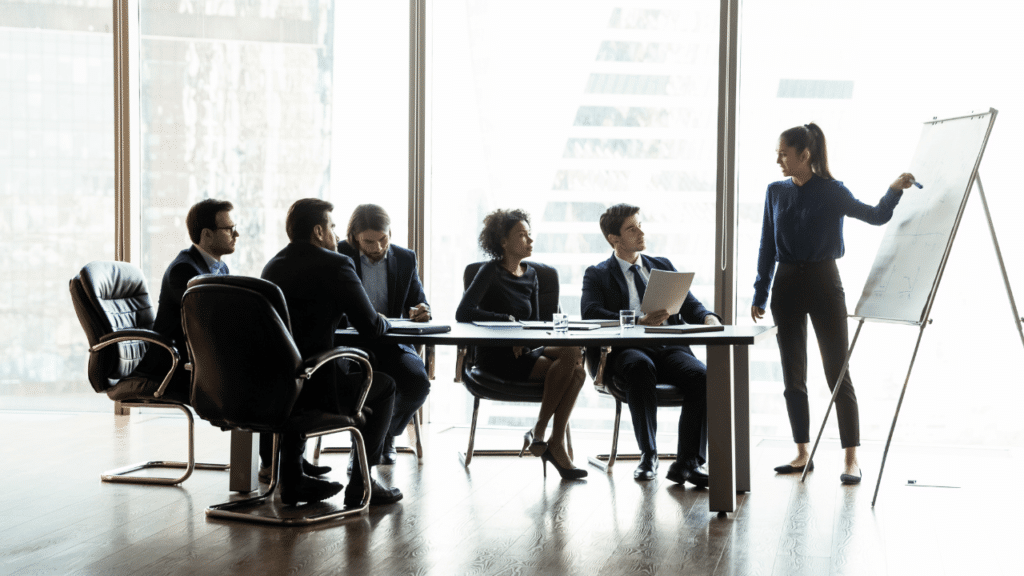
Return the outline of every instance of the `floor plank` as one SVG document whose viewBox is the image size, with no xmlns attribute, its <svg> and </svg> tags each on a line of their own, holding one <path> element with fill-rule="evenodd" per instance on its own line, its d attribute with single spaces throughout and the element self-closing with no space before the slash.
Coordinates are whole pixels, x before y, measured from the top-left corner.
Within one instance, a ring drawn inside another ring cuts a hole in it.
<svg viewBox="0 0 1024 576">
<path fill-rule="evenodd" d="M 467 471 L 455 456 L 468 437 L 466 429 L 427 430 L 424 461 L 403 453 L 395 466 L 378 470 L 382 482 L 402 488 L 404 501 L 375 509 L 367 516 L 316 527 L 282 528 L 206 519 L 205 507 L 231 499 L 225 472 L 198 471 L 179 488 L 101 483 L 100 471 L 142 460 L 184 458 L 185 420 L 146 413 L 123 417 L 106 414 L 39 414 L 0 419 L 0 435 L 32 441 L 2 443 L 0 455 L 13 465 L 0 501 L 0 574 L 163 575 L 357 574 L 422 575 L 617 575 L 621 574 L 812 575 L 1004 573 L 1019 543 L 1017 520 L 1024 508 L 1006 480 L 1021 477 L 1021 451 L 894 445 L 876 507 L 870 505 L 882 446 L 868 443 L 861 449 L 866 478 L 860 486 L 839 485 L 842 453 L 837 444 L 824 442 L 816 459 L 817 468 L 803 484 L 797 475 L 775 475 L 771 468 L 791 457 L 792 445 L 782 440 L 754 439 L 752 493 L 738 495 L 738 511 L 721 519 L 708 511 L 707 490 L 678 486 L 664 479 L 665 462 L 658 479 L 643 484 L 632 480 L 633 463 L 621 462 L 608 474 L 591 467 L 585 480 L 564 482 L 553 472 L 544 479 L 538 458 L 476 457 Z M 197 421 L 197 459 L 224 462 L 228 453 L 228 435 Z M 574 431 L 578 464 L 607 447 L 607 434 Z M 515 446 L 518 431 L 480 430 L 477 446 Z M 343 482 L 348 455 L 326 455 L 321 462 L 335 467 L 331 478 Z M 950 467 L 949 462 L 971 462 L 970 471 Z M 340 505 L 340 495 L 323 506 Z"/>
</svg>

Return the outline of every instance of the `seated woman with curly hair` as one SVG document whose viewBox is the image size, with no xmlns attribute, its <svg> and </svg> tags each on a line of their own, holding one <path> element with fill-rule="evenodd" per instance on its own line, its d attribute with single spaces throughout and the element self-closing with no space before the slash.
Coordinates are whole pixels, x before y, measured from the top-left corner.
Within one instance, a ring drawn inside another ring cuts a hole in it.
<svg viewBox="0 0 1024 576">
<path fill-rule="evenodd" d="M 493 258 L 482 266 L 465 292 L 456 313 L 456 319 L 460 322 L 505 320 L 539 320 L 539 289 L 536 270 L 522 261 L 533 253 L 529 215 L 521 210 L 503 210 L 499 209 L 486 216 L 479 240 L 481 248 Z M 586 470 L 575 468 L 566 450 L 564 442 L 570 415 L 585 379 L 580 347 L 545 347 L 533 350 L 523 347 L 484 347 L 477 350 L 477 364 L 489 372 L 501 374 L 511 379 L 544 381 L 544 391 L 537 423 L 524 437 L 524 448 L 555 466 L 562 478 L 581 478 L 587 475 Z M 545 430 L 553 416 L 552 429 L 547 441 L 543 441 Z"/>
</svg>

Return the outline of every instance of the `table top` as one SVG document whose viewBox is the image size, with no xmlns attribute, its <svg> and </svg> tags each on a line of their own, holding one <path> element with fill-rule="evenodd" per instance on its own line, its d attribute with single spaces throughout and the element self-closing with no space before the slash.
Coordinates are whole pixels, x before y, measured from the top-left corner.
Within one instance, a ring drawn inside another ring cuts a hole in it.
<svg viewBox="0 0 1024 576">
<path fill-rule="evenodd" d="M 725 326 L 722 331 L 690 333 L 647 333 L 639 327 L 628 330 L 626 334 L 622 334 L 619 327 L 609 327 L 590 330 L 574 330 L 565 335 L 555 335 L 551 329 L 527 329 L 520 327 L 507 327 L 497 328 L 477 326 L 471 323 L 452 323 L 450 332 L 445 333 L 416 335 L 388 333 L 382 338 L 386 341 L 410 344 L 513 346 L 540 346 L 563 345 L 592 346 L 635 346 L 656 344 L 663 345 L 751 345 L 756 344 L 774 335 L 776 331 L 776 326 Z M 354 345 L 365 342 L 354 329 L 338 329 L 336 333 L 336 345 Z"/>
</svg>

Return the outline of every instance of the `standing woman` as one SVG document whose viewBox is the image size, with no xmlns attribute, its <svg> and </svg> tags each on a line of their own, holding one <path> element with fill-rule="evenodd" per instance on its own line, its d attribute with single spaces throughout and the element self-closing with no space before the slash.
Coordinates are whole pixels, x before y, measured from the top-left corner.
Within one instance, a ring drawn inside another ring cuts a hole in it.
<svg viewBox="0 0 1024 576">
<path fill-rule="evenodd" d="M 785 130 L 780 136 L 776 160 L 788 180 L 771 183 L 767 190 L 751 317 L 755 322 L 763 317 L 774 273 L 771 307 L 776 326 L 785 386 L 785 397 L 797 455 L 790 463 L 774 468 L 780 474 L 813 470 L 814 464 L 808 461 L 809 413 L 806 384 L 807 360 L 807 318 L 809 314 L 817 340 L 828 385 L 833 391 L 848 350 L 848 331 L 845 295 L 835 260 L 844 255 L 843 218 L 849 216 L 874 225 L 882 225 L 889 221 L 903 193 L 915 180 L 910 173 L 902 173 L 892 184 L 877 206 L 869 206 L 857 200 L 842 182 L 835 180 L 829 172 L 825 137 L 820 127 L 813 123 Z M 841 480 L 845 485 L 859 483 L 862 475 L 855 451 L 859 443 L 859 417 L 857 401 L 848 369 L 835 402 L 842 447 L 845 451 L 845 465 Z"/>
<path fill-rule="evenodd" d="M 478 364 L 487 370 L 515 380 L 544 380 L 544 391 L 537 423 L 524 437 L 524 449 L 542 458 L 545 466 L 549 461 L 555 466 L 562 478 L 583 478 L 588 471 L 574 467 L 564 444 L 570 414 L 585 380 L 580 347 L 547 347 L 531 350 L 524 347 L 482 347 L 477 350 Z M 539 288 L 536 270 L 521 261 L 532 254 L 532 239 L 529 234 L 529 215 L 521 210 L 504 210 L 498 209 L 484 218 L 484 227 L 479 237 L 480 247 L 493 258 L 481 267 L 465 292 L 456 313 L 458 322 L 539 320 Z M 543 441 L 545 430 L 553 416 L 552 429 L 547 442 Z"/>
</svg>

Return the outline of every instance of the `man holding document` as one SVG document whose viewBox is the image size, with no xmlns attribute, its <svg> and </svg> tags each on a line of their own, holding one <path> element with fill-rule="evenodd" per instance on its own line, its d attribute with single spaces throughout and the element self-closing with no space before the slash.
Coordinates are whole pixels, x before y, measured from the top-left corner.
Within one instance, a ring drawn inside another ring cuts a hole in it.
<svg viewBox="0 0 1024 576">
<path fill-rule="evenodd" d="M 633 478 L 640 480 L 652 480 L 657 473 L 658 461 L 656 441 L 657 417 L 656 384 L 660 382 L 674 385 L 684 394 L 685 402 L 680 415 L 677 460 L 669 468 L 667 479 L 681 484 L 688 481 L 696 486 L 707 486 L 708 476 L 700 468 L 706 461 L 707 422 L 706 417 L 706 366 L 695 357 L 688 346 L 653 345 L 634 348 L 614 348 L 608 357 L 606 370 L 626 382 L 627 400 L 641 457 Z M 676 272 L 669 259 L 641 255 L 646 248 L 639 207 L 624 204 L 609 207 L 599 220 L 602 233 L 615 252 L 609 259 L 586 270 L 583 282 L 581 309 L 583 319 L 617 319 L 622 310 L 632 310 L 638 315 L 637 324 L 648 326 L 691 324 L 719 325 L 721 320 L 687 291 L 681 305 L 670 313 L 667 309 L 645 312 L 642 304 L 652 272 L 657 270 Z"/>
</svg>

